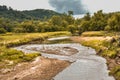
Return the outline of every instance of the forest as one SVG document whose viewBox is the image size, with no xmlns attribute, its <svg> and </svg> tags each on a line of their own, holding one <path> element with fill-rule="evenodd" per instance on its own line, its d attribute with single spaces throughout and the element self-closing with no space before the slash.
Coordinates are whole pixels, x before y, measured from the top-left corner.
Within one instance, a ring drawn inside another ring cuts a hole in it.
<svg viewBox="0 0 120 80">
<path fill-rule="evenodd" d="M 22 11 L 15 10 L 10 7 L 8 7 L 4 5 L 2 6 L 0 6 L 0 17 L 9 18 L 7 19 L 20 21 L 25 20 L 42 20 L 47 19 L 54 15 L 61 15 L 61 14 L 51 10 L 40 9 L 28 10 L 30 11 L 26 10 Z"/>
<path fill-rule="evenodd" d="M 24 33 L 41 32 L 45 32 L 62 31 L 69 31 L 73 34 L 77 34 L 76 33 L 80 35 L 82 32 L 89 31 L 119 31 L 120 29 L 120 12 L 107 13 L 103 13 L 103 11 L 101 10 L 98 11 L 92 15 L 90 13 L 86 13 L 84 17 L 76 19 L 72 16 L 74 12 L 70 11 L 69 10 L 67 14 L 61 14 L 53 11 L 47 10 L 39 10 L 39 9 L 28 11 L 19 11 L 13 10 L 10 6 L 9 8 L 5 6 L 0 6 L 0 33 L 12 32 L 19 33 Z"/>
</svg>

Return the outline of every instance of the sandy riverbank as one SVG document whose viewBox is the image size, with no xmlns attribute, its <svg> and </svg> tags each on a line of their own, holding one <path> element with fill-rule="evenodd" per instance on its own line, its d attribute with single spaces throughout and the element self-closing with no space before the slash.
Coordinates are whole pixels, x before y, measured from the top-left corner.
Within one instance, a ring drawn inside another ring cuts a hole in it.
<svg viewBox="0 0 120 80">
<path fill-rule="evenodd" d="M 51 80 L 54 76 L 60 72 L 68 66 L 71 64 L 67 61 L 65 61 L 54 59 L 50 59 L 42 57 L 38 57 L 33 61 L 31 62 L 21 63 L 16 66 L 12 69 L 6 72 L 5 71 L 4 69 L 2 72 L 1 74 L 0 72 L 0 80 Z"/>
</svg>

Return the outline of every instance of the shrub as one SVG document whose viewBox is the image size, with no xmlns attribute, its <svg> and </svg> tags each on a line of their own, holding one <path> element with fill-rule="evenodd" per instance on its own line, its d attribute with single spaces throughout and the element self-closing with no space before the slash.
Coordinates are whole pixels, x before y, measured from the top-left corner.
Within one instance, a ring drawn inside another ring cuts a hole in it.
<svg viewBox="0 0 120 80">
<path fill-rule="evenodd" d="M 107 57 L 115 59 L 113 58 L 115 58 L 117 54 L 115 50 L 105 50 L 102 54 L 102 56 L 106 56 Z"/>
<path fill-rule="evenodd" d="M 1 34 L 6 33 L 6 30 L 4 28 L 0 28 L 0 34 L 3 33 Z"/>
<path fill-rule="evenodd" d="M 24 61 L 30 61 L 34 59 L 35 57 L 40 56 L 40 53 L 28 53 L 30 54 L 25 54 L 25 56 L 23 58 Z"/>
<path fill-rule="evenodd" d="M 111 70 L 110 75 L 112 75 L 117 79 L 115 80 L 120 80 L 120 65 L 115 67 Z"/>
<path fill-rule="evenodd" d="M 4 47 L 0 47 L 0 61 L 5 63 L 5 61 L 9 61 L 7 62 L 11 61 L 15 62 L 12 64 L 15 64 L 21 62 L 30 61 L 34 59 L 35 57 L 40 56 L 40 53 L 37 53 L 25 54 L 21 51 L 15 50 L 16 49 L 11 49 Z M 0 64 L 0 66 L 1 66 L 1 65 Z"/>
</svg>

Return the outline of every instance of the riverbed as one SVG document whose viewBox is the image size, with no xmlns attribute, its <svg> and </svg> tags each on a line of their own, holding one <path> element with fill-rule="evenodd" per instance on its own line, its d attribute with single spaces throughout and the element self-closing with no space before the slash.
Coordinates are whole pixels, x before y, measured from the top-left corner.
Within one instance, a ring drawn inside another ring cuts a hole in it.
<svg viewBox="0 0 120 80">
<path fill-rule="evenodd" d="M 106 64 L 106 60 L 103 58 L 96 55 L 96 51 L 93 49 L 89 47 L 82 46 L 81 44 L 77 43 L 61 43 L 57 44 L 57 43 L 55 44 L 34 44 L 24 45 L 16 47 L 15 48 L 15 49 L 23 51 L 26 54 L 34 52 L 40 52 L 43 57 L 55 59 L 67 61 L 71 62 L 72 64 L 61 72 L 57 74 L 52 78 L 55 80 L 116 80 L 113 77 L 108 75 L 107 65 Z M 49 41 L 64 39 L 68 39 L 70 37 L 59 37 L 57 38 L 53 38 L 47 40 Z"/>
</svg>

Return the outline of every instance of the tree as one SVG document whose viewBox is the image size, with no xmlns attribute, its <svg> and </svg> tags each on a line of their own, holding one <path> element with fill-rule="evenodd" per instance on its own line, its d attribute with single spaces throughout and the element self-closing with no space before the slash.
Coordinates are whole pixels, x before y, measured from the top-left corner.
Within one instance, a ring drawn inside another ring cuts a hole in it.
<svg viewBox="0 0 120 80">
<path fill-rule="evenodd" d="M 67 16 L 63 16 L 63 20 L 65 20 L 68 24 L 69 25 L 73 25 L 75 21 L 74 17 L 66 15 Z"/>
<path fill-rule="evenodd" d="M 105 18 L 106 18 L 104 12 L 103 14 L 102 10 L 99 10 L 99 12 L 98 10 L 96 14 L 95 12 L 90 21 L 90 24 L 91 22 L 89 29 L 90 30 L 98 31 L 103 30 L 104 30 L 106 25 L 107 25 L 107 22 Z"/>
<path fill-rule="evenodd" d="M 105 16 L 104 15 L 102 10 L 98 10 L 100 11 L 96 11 L 98 12 L 93 14 L 95 15 L 91 18 L 94 19 L 95 21 L 102 20 L 103 20 Z"/>
<path fill-rule="evenodd" d="M 72 34 L 76 34 L 75 33 L 77 29 L 74 25 L 70 25 L 69 24 L 68 29 Z"/>
<path fill-rule="evenodd" d="M 4 28 L 0 28 L 0 34 L 6 33 L 6 30 Z"/>
<path fill-rule="evenodd" d="M 80 29 L 82 32 L 87 31 L 89 31 L 90 23 L 90 21 L 82 21 L 80 25 Z"/>
<path fill-rule="evenodd" d="M 0 11 L 7 11 L 8 10 L 7 6 L 3 5 L 4 6 L 0 6 Z"/>
<path fill-rule="evenodd" d="M 35 32 L 35 28 L 36 29 L 33 23 L 33 21 L 25 21 L 27 22 L 23 22 L 21 26 L 22 26 L 24 32 L 29 32 L 27 33 Z"/>
<path fill-rule="evenodd" d="M 9 9 L 10 11 L 14 11 L 13 10 L 10 6 Z"/>
<path fill-rule="evenodd" d="M 73 11 L 68 11 L 68 15 L 70 16 L 74 14 Z"/>
<path fill-rule="evenodd" d="M 62 18 L 59 16 L 54 16 L 50 19 L 50 23 L 53 25 L 56 25 L 61 26 L 62 22 Z"/>
<path fill-rule="evenodd" d="M 106 26 L 106 30 L 113 31 L 120 31 L 120 14 L 115 14 L 109 18 L 107 24 L 109 25 Z M 109 27 L 109 28 L 108 29 L 108 27 Z"/>
<path fill-rule="evenodd" d="M 26 30 L 26 32 L 32 33 L 30 32 L 35 32 L 35 29 L 33 25 L 24 25 L 24 26 Z"/>
<path fill-rule="evenodd" d="M 92 18 L 91 17 L 89 13 L 85 13 L 87 14 L 83 17 L 84 20 L 88 21 Z"/>
<path fill-rule="evenodd" d="M 68 22 L 64 20 L 62 20 L 62 22 L 61 26 L 65 28 L 68 26 Z"/>
</svg>

